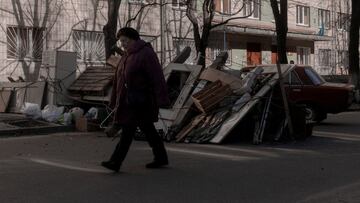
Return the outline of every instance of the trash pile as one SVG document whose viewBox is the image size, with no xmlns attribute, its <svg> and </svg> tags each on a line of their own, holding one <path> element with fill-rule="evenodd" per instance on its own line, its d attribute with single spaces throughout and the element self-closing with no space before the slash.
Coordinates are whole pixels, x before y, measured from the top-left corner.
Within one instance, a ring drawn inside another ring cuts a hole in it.
<svg viewBox="0 0 360 203">
<path fill-rule="evenodd" d="M 228 139 L 239 138 L 252 139 L 253 144 L 259 144 L 265 140 L 298 139 L 311 135 L 312 129 L 311 123 L 306 123 L 304 107 L 292 104 L 286 105 L 279 83 L 281 77 L 286 78 L 296 66 L 291 64 L 287 65 L 267 65 L 247 67 L 240 70 L 233 70 L 224 68 L 226 60 L 228 56 L 226 52 L 220 53 L 210 66 L 204 68 L 198 65 L 183 64 L 190 54 L 190 48 L 185 48 L 171 63 L 164 68 L 164 73 L 168 87 L 171 106 L 166 109 L 160 109 L 159 120 L 155 125 L 165 140 L 190 143 L 221 143 Z M 100 125 L 109 113 L 103 108 L 109 100 L 111 92 L 111 83 L 115 70 L 114 68 L 118 62 L 119 58 L 111 57 L 105 66 L 97 66 L 89 67 L 75 80 L 66 88 L 67 95 L 53 93 L 44 87 L 49 86 L 48 81 L 28 82 L 11 80 L 7 83 L 0 83 L 1 92 L 0 112 L 22 113 L 34 119 L 40 119 L 53 123 L 59 123 L 63 125 L 75 125 L 77 130 L 84 131 L 99 129 Z M 52 101 L 64 101 L 67 105 L 55 105 L 48 102 L 42 110 L 43 100 L 50 94 Z M 75 101 L 84 101 L 68 105 L 69 99 Z"/>
<path fill-rule="evenodd" d="M 226 53 L 220 55 L 210 66 L 201 71 L 199 67 L 194 65 L 178 64 L 169 64 L 164 71 L 165 76 L 168 75 L 167 80 L 170 95 L 174 94 L 172 91 L 178 92 L 178 97 L 169 97 L 174 99 L 172 109 L 160 109 L 160 121 L 156 124 L 157 128 L 165 132 L 165 140 L 175 140 L 176 142 L 199 143 L 221 143 L 228 138 L 243 138 L 252 139 L 254 144 L 259 144 L 266 140 L 278 141 L 282 139 L 302 139 L 312 134 L 312 123 L 306 123 L 304 106 L 289 105 L 292 128 L 289 128 L 289 117 L 287 117 L 282 95 L 280 90 L 278 68 L 276 65 L 268 65 L 248 67 L 240 71 L 236 71 L 226 70 L 222 68 L 227 57 Z M 290 72 L 294 69 L 295 65 L 280 65 L 281 77 L 287 77 Z M 175 88 L 173 84 L 177 79 L 177 81 Z M 175 79 L 171 77 L 179 76 Z M 182 71 L 182 75 L 178 73 Z"/>
</svg>

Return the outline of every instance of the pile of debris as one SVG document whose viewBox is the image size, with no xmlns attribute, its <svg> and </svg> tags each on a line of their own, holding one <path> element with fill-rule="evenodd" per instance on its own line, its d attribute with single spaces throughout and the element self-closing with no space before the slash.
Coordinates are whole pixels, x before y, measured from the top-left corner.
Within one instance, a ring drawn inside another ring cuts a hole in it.
<svg viewBox="0 0 360 203">
<path fill-rule="evenodd" d="M 311 134 L 311 124 L 306 123 L 303 107 L 290 104 L 288 109 L 284 97 L 279 84 L 280 77 L 287 77 L 296 65 L 271 65 L 250 67 L 237 71 L 224 68 L 225 63 L 228 56 L 226 52 L 221 53 L 210 66 L 203 69 L 202 66 L 183 64 L 189 56 L 191 50 L 187 47 L 163 70 L 167 82 L 171 104 L 168 109 L 160 109 L 159 120 L 155 125 L 167 141 L 199 143 L 221 143 L 228 138 L 251 138 L 256 145 L 266 139 L 273 140 L 303 138 Z M 98 127 L 106 114 L 106 104 L 109 100 L 111 92 L 111 82 L 120 57 L 113 56 L 108 60 L 106 65 L 89 67 L 76 79 L 73 71 L 64 77 L 67 81 L 61 80 L 66 85 L 56 89 L 54 84 L 46 80 L 35 82 L 27 82 L 11 80 L 7 83 L 0 83 L 1 90 L 0 112 L 7 112 L 24 113 L 24 107 L 35 115 L 44 115 L 48 112 L 56 113 L 56 121 L 60 120 L 65 124 L 73 124 L 74 119 L 70 111 L 66 111 L 63 107 L 48 106 L 53 103 L 65 105 L 67 109 L 78 106 L 85 110 L 90 109 L 87 114 L 77 117 L 78 130 L 85 130 L 88 125 L 87 120 L 95 118 L 86 118 L 86 115 L 97 115 Z M 90 107 L 95 107 L 96 112 L 103 108 L 102 113 L 93 113 Z M 40 110 L 43 106 L 43 99 L 48 104 L 44 109 Z"/>
<path fill-rule="evenodd" d="M 260 144 L 264 139 L 277 141 L 283 139 L 305 138 L 306 136 L 311 135 L 312 125 L 306 122 L 304 108 L 290 104 L 291 120 L 286 115 L 286 111 L 282 97 L 279 84 L 279 74 L 277 65 L 258 66 L 250 67 L 241 71 L 234 71 L 222 69 L 227 57 L 226 52 L 219 55 L 212 65 L 202 70 L 200 66 L 183 64 L 169 64 L 164 70 L 172 102 L 172 108 L 168 109 L 160 109 L 160 121 L 156 124 L 157 128 L 165 132 L 165 139 L 178 142 L 199 143 L 222 143 L 227 137 L 233 137 L 252 138 L 254 144 Z M 286 77 L 295 67 L 295 65 L 279 65 L 281 76 Z M 290 121 L 294 129 L 288 130 Z"/>
</svg>

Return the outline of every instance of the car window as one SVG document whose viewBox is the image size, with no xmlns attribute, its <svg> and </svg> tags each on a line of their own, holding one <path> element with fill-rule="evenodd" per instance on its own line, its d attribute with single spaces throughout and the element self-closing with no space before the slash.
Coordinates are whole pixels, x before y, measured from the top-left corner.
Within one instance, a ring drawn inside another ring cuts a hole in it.
<svg viewBox="0 0 360 203">
<path fill-rule="evenodd" d="M 290 74 L 286 77 L 284 79 L 284 84 L 289 85 L 302 85 L 302 83 L 297 74 L 293 71 L 292 70 L 291 74 Z"/>
<path fill-rule="evenodd" d="M 325 82 L 326 81 L 311 68 L 305 68 L 305 72 L 306 74 L 310 79 L 313 83 L 315 85 L 319 85 Z"/>
<path fill-rule="evenodd" d="M 290 75 L 291 86 L 292 85 L 301 85 L 302 83 L 297 74 L 293 71 L 292 71 Z"/>
</svg>

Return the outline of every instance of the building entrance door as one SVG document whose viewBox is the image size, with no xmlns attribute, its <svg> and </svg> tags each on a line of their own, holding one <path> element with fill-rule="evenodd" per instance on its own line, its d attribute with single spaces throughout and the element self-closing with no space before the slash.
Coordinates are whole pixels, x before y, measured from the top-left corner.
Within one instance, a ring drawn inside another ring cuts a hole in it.
<svg viewBox="0 0 360 203">
<path fill-rule="evenodd" d="M 271 64 L 276 64 L 277 58 L 277 46 L 276 45 L 272 45 L 271 48 Z"/>
<path fill-rule="evenodd" d="M 261 44 L 257 43 L 247 43 L 247 64 L 250 65 L 255 65 L 260 64 L 262 63 L 261 52 Z"/>
</svg>

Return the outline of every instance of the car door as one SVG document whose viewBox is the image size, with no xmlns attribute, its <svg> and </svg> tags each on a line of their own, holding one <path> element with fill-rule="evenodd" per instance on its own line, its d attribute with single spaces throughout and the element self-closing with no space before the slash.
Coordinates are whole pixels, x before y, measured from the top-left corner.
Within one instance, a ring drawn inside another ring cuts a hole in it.
<svg viewBox="0 0 360 203">
<path fill-rule="evenodd" d="M 295 70 L 294 70 L 285 78 L 284 82 L 286 86 L 287 94 L 288 97 L 291 102 L 296 103 L 302 99 L 302 94 L 304 86 L 304 83 L 303 83 Z"/>
</svg>

